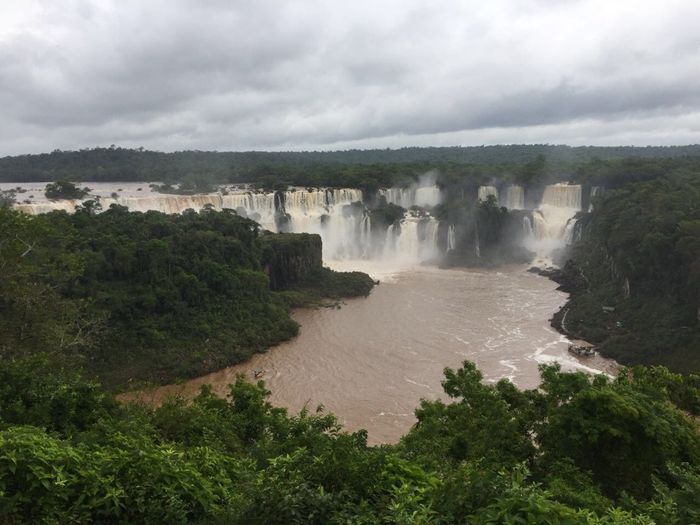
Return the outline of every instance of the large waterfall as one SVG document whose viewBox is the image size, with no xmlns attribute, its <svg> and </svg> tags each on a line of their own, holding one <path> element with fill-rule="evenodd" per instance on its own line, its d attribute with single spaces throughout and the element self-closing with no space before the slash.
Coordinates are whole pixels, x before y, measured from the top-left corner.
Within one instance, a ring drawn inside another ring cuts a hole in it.
<svg viewBox="0 0 700 525">
<path fill-rule="evenodd" d="M 511 209 L 524 209 L 525 207 L 524 190 L 522 186 L 516 185 L 509 185 L 499 192 L 498 188 L 494 186 L 480 186 L 478 190 L 478 199 L 481 201 L 486 201 L 490 195 L 495 197 L 499 205 Z"/>
<path fill-rule="evenodd" d="M 436 183 L 437 174 L 434 172 L 430 172 L 420 177 L 419 181 L 407 187 L 396 187 L 379 190 L 379 196 L 385 198 L 387 202 L 408 209 L 414 206 L 429 208 L 436 206 L 442 202 L 442 195 L 440 190 Z"/>
<path fill-rule="evenodd" d="M 525 205 L 524 190 L 522 186 L 516 185 L 511 185 L 506 188 L 500 201 L 500 205 L 509 209 L 524 209 Z"/>
<path fill-rule="evenodd" d="M 540 255 L 545 255 L 557 248 L 572 242 L 575 226 L 575 214 L 581 210 L 582 196 L 582 189 L 580 185 L 575 185 L 560 183 L 545 187 L 539 206 L 532 210 L 530 214 L 523 217 L 523 242 L 531 250 Z M 500 193 L 495 186 L 480 186 L 478 192 L 478 197 L 482 202 L 492 195 L 498 199 L 499 205 L 511 209 L 525 209 L 525 193 L 522 186 L 513 185 L 505 187 Z"/>
<path fill-rule="evenodd" d="M 254 220 L 267 230 L 300 233 L 318 233 L 323 239 L 324 259 L 328 261 L 371 259 L 404 264 L 415 264 L 438 257 L 437 240 L 438 221 L 428 215 L 417 216 L 410 212 L 398 223 L 383 229 L 372 228 L 370 214 L 363 204 L 363 195 L 360 189 L 313 189 L 299 188 L 281 192 L 262 192 L 237 190 L 201 195 L 170 195 L 154 193 L 144 184 L 122 183 L 108 184 L 87 184 L 94 188 L 90 195 L 98 197 L 103 210 L 115 203 L 137 212 L 156 211 L 173 214 L 191 209 L 199 212 L 208 207 L 216 210 L 229 209 Z M 417 185 L 410 188 L 384 190 L 387 200 L 408 208 L 412 206 L 433 206 L 440 203 L 440 190 L 434 185 Z M 48 201 L 43 198 L 43 185 L 24 185 L 41 198 L 17 204 L 16 208 L 32 215 L 60 209 L 72 213 L 82 202 L 69 200 Z"/>
<path fill-rule="evenodd" d="M 435 174 L 429 174 L 410 186 L 379 190 L 379 196 L 408 210 L 403 219 L 387 227 L 372 223 L 372 213 L 364 206 L 362 190 L 356 189 L 316 189 L 299 188 L 276 192 L 251 191 L 243 187 L 230 187 L 218 193 L 198 195 L 174 195 L 155 193 L 144 183 L 88 183 L 93 189 L 91 197 L 99 197 L 103 210 L 115 203 L 141 213 L 152 210 L 168 213 L 181 213 L 189 208 L 199 212 L 208 207 L 218 210 L 230 209 L 259 223 L 265 229 L 276 232 L 317 233 L 322 237 L 325 261 L 344 261 L 371 260 L 403 265 L 438 259 L 441 251 L 459 250 L 459 226 L 450 223 L 438 236 L 439 222 L 424 211 L 442 203 L 442 192 L 435 182 Z M 539 205 L 527 211 L 524 187 L 516 185 L 504 186 L 499 189 L 495 186 L 480 186 L 477 197 L 482 201 L 493 195 L 500 205 L 512 210 L 523 210 L 523 245 L 543 257 L 571 241 L 575 230 L 575 214 L 582 208 L 581 186 L 560 183 L 545 187 Z M 48 201 L 43 197 L 43 184 L 24 184 L 25 191 L 20 195 L 16 209 L 35 214 L 58 210 L 73 212 L 81 202 L 68 200 Z M 477 230 L 473 249 L 476 256 L 481 253 Z M 410 210 L 415 206 L 422 207 L 423 211 Z"/>
<path fill-rule="evenodd" d="M 528 241 L 530 248 L 540 254 L 550 252 L 556 248 L 561 247 L 571 242 L 575 223 L 574 215 L 581 210 L 581 185 L 555 184 L 546 187 L 539 207 L 532 213 L 532 223 L 533 237 Z"/>
<path fill-rule="evenodd" d="M 480 186 L 478 190 L 478 199 L 481 201 L 486 201 L 489 196 L 494 196 L 498 201 L 499 196 L 498 189 L 493 186 Z"/>
</svg>

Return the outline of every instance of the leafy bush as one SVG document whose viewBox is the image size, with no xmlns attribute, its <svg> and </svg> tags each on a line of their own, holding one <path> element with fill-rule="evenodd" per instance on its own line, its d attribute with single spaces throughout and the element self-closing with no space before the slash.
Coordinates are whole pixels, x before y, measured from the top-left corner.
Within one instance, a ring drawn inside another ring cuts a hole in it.
<svg viewBox="0 0 700 525">
<path fill-rule="evenodd" d="M 99 387 L 72 374 L 55 373 L 35 360 L 15 363 L 4 373 L 0 412 L 4 417 L 0 435 L 0 521 L 8 523 L 169 523 L 296 524 L 393 523 L 409 524 L 508 523 L 610 525 L 676 525 L 696 522 L 700 513 L 700 471 L 698 426 L 675 407 L 662 370 L 625 372 L 618 379 L 592 378 L 581 373 L 564 373 L 552 366 L 542 367 L 543 382 L 539 390 L 521 391 L 507 381 L 485 386 L 473 364 L 446 371 L 444 388 L 454 402 L 424 401 L 417 412 L 418 422 L 399 444 L 368 448 L 366 432 L 345 433 L 331 413 L 303 411 L 295 416 L 271 405 L 263 383 L 251 384 L 238 377 L 226 399 L 215 397 L 207 386 L 191 403 L 175 398 L 156 408 L 117 405 Z M 53 404 L 50 393 L 60 400 L 71 399 L 64 423 L 57 423 L 47 411 Z M 32 366 L 40 368 L 39 379 L 27 379 Z"/>
</svg>

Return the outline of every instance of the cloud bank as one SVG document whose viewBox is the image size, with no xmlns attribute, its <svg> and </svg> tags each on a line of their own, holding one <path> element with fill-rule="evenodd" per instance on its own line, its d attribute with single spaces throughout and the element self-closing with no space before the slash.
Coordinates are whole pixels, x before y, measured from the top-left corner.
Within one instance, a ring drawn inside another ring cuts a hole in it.
<svg viewBox="0 0 700 525">
<path fill-rule="evenodd" d="M 640 1 L 622 0 L 497 0 L 474 2 L 399 0 L 341 2 L 326 0 L 285 1 L 275 0 L 22 0 L 6 2 L 0 26 L 0 155 L 117 144 L 163 150 L 196 149 L 240 150 L 255 149 L 290 150 L 537 142 L 608 145 L 700 143 L 700 3 L 693 0 Z"/>
</svg>

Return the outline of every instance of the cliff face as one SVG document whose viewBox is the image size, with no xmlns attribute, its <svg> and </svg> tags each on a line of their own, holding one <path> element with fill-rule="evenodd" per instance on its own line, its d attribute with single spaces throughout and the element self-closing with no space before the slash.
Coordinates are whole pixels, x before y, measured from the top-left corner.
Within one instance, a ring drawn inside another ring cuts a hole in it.
<svg viewBox="0 0 700 525">
<path fill-rule="evenodd" d="M 263 247 L 263 263 L 270 280 L 270 286 L 273 291 L 282 290 L 307 279 L 311 275 L 316 274 L 322 270 L 322 241 L 320 236 L 316 234 L 296 234 L 286 233 L 284 234 L 267 234 L 262 237 Z"/>
</svg>

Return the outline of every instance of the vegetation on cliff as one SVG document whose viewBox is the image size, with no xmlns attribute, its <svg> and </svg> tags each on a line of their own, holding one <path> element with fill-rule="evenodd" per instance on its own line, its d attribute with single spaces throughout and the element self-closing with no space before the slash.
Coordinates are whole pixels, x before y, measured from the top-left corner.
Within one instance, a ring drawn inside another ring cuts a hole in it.
<svg viewBox="0 0 700 525">
<path fill-rule="evenodd" d="M 0 370 L 0 521 L 21 524 L 48 523 L 158 523 L 297 524 L 495 524 L 512 523 L 592 525 L 677 525 L 697 522 L 700 515 L 700 439 L 696 423 L 680 410 L 674 393 L 684 392 L 680 407 L 698 412 L 700 396 L 697 390 L 663 368 L 625 370 L 616 380 L 562 372 L 552 365 L 541 368 L 542 384 L 538 390 L 521 391 L 506 380 L 487 386 L 473 364 L 466 362 L 460 370 L 445 370 L 444 390 L 453 402 L 424 401 L 416 412 L 418 423 L 397 445 L 367 447 L 365 432 L 345 433 L 331 413 L 303 411 L 295 416 L 269 404 L 263 382 L 253 385 L 240 378 L 231 387 L 229 399 L 217 398 L 206 386 L 192 403 L 174 398 L 158 408 L 119 405 L 97 385 L 38 358 L 4 362 Z"/>
<path fill-rule="evenodd" d="M 90 206 L 85 206 L 72 215 L 61 211 L 39 216 L 27 216 L 8 209 L 0 209 L 0 354 L 5 359 L 51 348 L 59 357 L 72 359 L 111 386 L 142 380 L 162 382 L 206 373 L 243 360 L 254 353 L 296 335 L 299 327 L 290 317 L 287 297 L 270 290 L 269 275 L 286 277 L 274 290 L 303 289 L 306 294 L 294 304 L 342 295 L 366 295 L 373 284 L 367 275 L 361 277 L 369 286 L 339 286 L 359 280 L 354 273 L 346 276 L 322 269 L 319 236 L 284 234 L 265 239 L 256 223 L 228 211 L 167 215 L 155 212 L 131 213 L 117 205 L 97 215 Z"/>
<path fill-rule="evenodd" d="M 647 182 L 628 185 L 595 201 L 593 213 L 580 218 L 582 238 L 573 248 L 571 259 L 562 277 L 573 296 L 555 319 L 566 331 L 600 345 L 604 353 L 626 364 L 662 364 L 681 372 L 700 372 L 700 179 L 698 173 L 677 173 Z"/>
<path fill-rule="evenodd" d="M 452 194 L 444 203 L 437 206 L 433 212 L 443 225 L 453 228 L 455 246 L 447 252 L 442 264 L 446 266 L 495 266 L 511 263 L 526 263 L 532 260 L 534 254 L 522 246 L 523 216 L 521 210 L 510 210 L 499 206 L 494 196 L 490 196 L 484 201 L 480 201 L 475 204 L 471 200 Z M 443 245 L 447 246 L 447 229 L 443 227 L 441 239 Z"/>
</svg>

